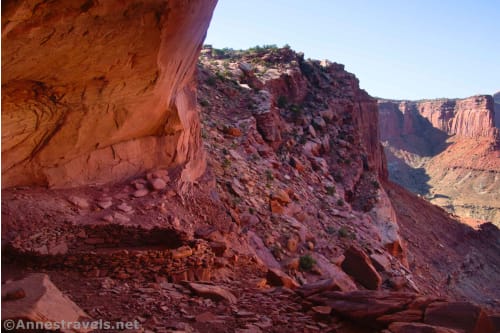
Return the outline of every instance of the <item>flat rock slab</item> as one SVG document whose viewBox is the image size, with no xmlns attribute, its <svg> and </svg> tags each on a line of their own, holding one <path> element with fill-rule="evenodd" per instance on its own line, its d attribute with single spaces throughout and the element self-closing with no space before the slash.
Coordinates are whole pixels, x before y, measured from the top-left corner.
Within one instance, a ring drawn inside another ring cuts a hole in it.
<svg viewBox="0 0 500 333">
<path fill-rule="evenodd" d="M 482 308 L 473 304 L 466 302 L 437 302 L 431 304 L 426 308 L 424 322 L 427 324 L 439 326 L 443 326 L 461 330 L 467 333 L 494 333 L 493 324 Z"/>
<path fill-rule="evenodd" d="M 198 283 L 187 283 L 187 286 L 195 293 L 200 296 L 216 300 L 225 300 L 232 304 L 237 303 L 237 298 L 228 290 L 222 287 L 218 286 Z"/>
<path fill-rule="evenodd" d="M 61 323 L 62 321 L 69 322 L 80 322 L 87 321 L 91 318 L 72 301 L 59 290 L 50 280 L 47 274 L 35 273 L 29 275 L 23 279 L 11 282 L 2 286 L 2 321 L 8 319 L 22 319 L 27 321 L 40 322 L 48 322 Z M 88 329 L 73 329 L 60 330 L 63 332 L 88 332 L 92 330 Z M 11 295 L 18 295 L 24 297 L 14 297 Z"/>
<path fill-rule="evenodd" d="M 418 323 L 394 322 L 389 327 L 389 331 L 392 333 L 459 333 L 460 331 L 448 328 L 434 326 Z"/>
<path fill-rule="evenodd" d="M 316 304 L 330 306 L 334 312 L 351 319 L 360 320 L 373 320 L 383 315 L 405 310 L 415 297 L 415 294 L 396 292 L 362 291 L 343 292 L 327 291 L 307 298 Z"/>
</svg>

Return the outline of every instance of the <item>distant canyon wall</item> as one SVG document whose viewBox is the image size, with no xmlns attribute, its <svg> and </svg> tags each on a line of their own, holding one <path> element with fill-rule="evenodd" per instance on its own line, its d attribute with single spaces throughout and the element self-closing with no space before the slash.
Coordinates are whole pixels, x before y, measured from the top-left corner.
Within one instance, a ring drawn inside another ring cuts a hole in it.
<svg viewBox="0 0 500 333">
<path fill-rule="evenodd" d="M 495 113 L 495 126 L 500 129 L 500 92 L 498 92 L 493 95 L 495 106 L 494 105 Z"/>
<path fill-rule="evenodd" d="M 388 160 L 390 179 L 414 192 L 424 195 L 432 202 L 445 208 L 451 212 L 464 217 L 492 221 L 500 226 L 500 205 L 498 201 L 500 194 L 500 149 L 499 130 L 496 126 L 495 103 L 492 96 L 482 95 L 461 99 L 449 99 L 414 101 L 401 101 L 379 100 L 381 139 L 384 144 Z"/>
<path fill-rule="evenodd" d="M 486 137 L 490 137 L 496 134 L 495 125 L 494 100 L 492 96 L 486 95 L 480 95 L 462 99 L 447 99 L 416 101 L 399 101 L 383 100 L 379 101 L 379 109 L 381 125 L 382 140 L 407 135 L 419 134 L 429 126 L 446 134 L 472 138 Z"/>
<path fill-rule="evenodd" d="M 196 101 L 196 88 L 193 75 L 200 50 L 217 0 L 192 1 L 172 0 L 131 1 L 109 0 L 100 2 L 83 0 L 69 1 L 50 1 L 7 1 L 2 7 L 2 187 L 35 184 L 56 187 L 67 187 L 121 180 L 154 167 L 181 166 L 184 181 L 194 180 L 204 171 L 205 163 L 200 136 L 200 126 Z"/>
</svg>

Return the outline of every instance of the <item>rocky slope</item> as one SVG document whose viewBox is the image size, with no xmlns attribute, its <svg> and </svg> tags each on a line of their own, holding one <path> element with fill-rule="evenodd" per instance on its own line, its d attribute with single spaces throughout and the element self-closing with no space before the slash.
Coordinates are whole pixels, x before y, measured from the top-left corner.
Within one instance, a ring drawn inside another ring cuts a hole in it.
<svg viewBox="0 0 500 333">
<path fill-rule="evenodd" d="M 462 329 L 468 332 L 492 332 L 499 303 L 494 279 L 500 266 L 494 241 L 498 236 L 496 228 L 479 232 L 457 222 L 443 211 L 387 182 L 384 156 L 376 139 L 379 127 L 366 125 L 365 119 L 377 125 L 376 101 L 359 88 L 356 78 L 339 64 L 306 60 L 290 49 L 265 48 L 248 51 L 218 52 L 205 48 L 198 67 L 198 102 L 201 108 L 202 136 L 208 159 L 207 173 L 186 189 L 179 168 L 158 169 L 130 181 L 98 186 L 53 190 L 24 187 L 3 190 L 2 213 L 4 254 L 4 281 L 19 278 L 31 272 L 43 272 L 77 303 L 87 316 L 98 319 L 138 321 L 140 329 L 135 331 L 184 332 L 356 332 L 424 330 Z M 18 281 L 9 281 L 4 289 L 36 292 L 25 281 L 48 279 L 40 274 Z M 20 306 L 29 300 L 13 295 L 2 306 Z M 424 253 L 438 238 L 441 245 L 438 251 Z M 43 302 L 33 307 L 44 314 Z M 471 253 L 481 253 L 483 257 L 466 258 Z M 431 219 L 436 225 L 425 225 Z"/>
<path fill-rule="evenodd" d="M 2 22 L 2 187 L 21 185 L 47 185 L 53 187 L 68 187 L 122 180 L 154 167 L 180 165 L 184 166 L 184 179 L 193 180 L 204 172 L 204 159 L 201 147 L 193 71 L 216 1 L 129 1 L 110 1 L 100 2 L 81 0 L 69 2 L 32 0 L 28 1 L 10 1 L 3 5 Z"/>
<path fill-rule="evenodd" d="M 387 332 L 398 333 L 410 331 L 491 333 L 498 321 L 499 297 L 495 277 L 498 273 L 497 228 L 475 230 L 457 223 L 450 215 L 388 182 L 386 162 L 379 141 L 377 102 L 361 89 L 356 78 L 339 64 L 309 60 L 288 48 L 259 47 L 246 51 L 204 49 L 197 65 L 198 90 L 190 76 L 196 69 L 194 62 L 179 69 L 159 89 L 160 77 L 152 87 L 174 118 L 163 119 L 158 134 L 163 149 L 157 154 L 153 143 L 126 152 L 152 162 L 110 170 L 107 158 L 94 155 L 82 164 L 96 162 L 99 167 L 81 175 L 60 161 L 50 178 L 37 156 L 5 170 L 2 209 L 2 319 L 12 318 L 60 320 L 61 316 L 138 322 L 139 328 L 128 332 Z M 129 8 L 136 14 L 144 7 L 166 4 L 167 16 L 155 15 L 159 25 L 171 23 L 180 33 L 167 33 L 161 41 L 173 41 L 157 62 L 160 69 L 173 70 L 161 61 L 191 60 L 184 47 L 203 34 L 212 7 L 205 2 L 151 2 Z M 57 2 L 40 3 L 30 11 L 11 1 L 5 13 L 58 13 Z M 110 131 L 76 130 L 79 143 L 94 140 L 96 135 L 115 133 L 108 119 L 96 126 L 110 126 Z M 126 101 L 143 96 L 145 102 L 156 100 L 146 90 L 115 100 L 112 91 L 98 100 L 102 103 Z M 86 3 L 77 9 L 78 13 L 117 8 L 120 3 Z M 134 130 L 157 120 L 137 101 L 136 105 L 145 119 L 134 119 Z M 12 98 L 11 108 L 24 100 L 12 92 L 12 80 L 6 80 L 2 101 Z M 31 138 L 6 150 L 7 160 L 28 149 Z M 33 89 L 32 103 L 48 103 L 44 93 Z M 129 77 L 132 85 L 143 72 L 144 67 L 132 67 Z M 5 122 L 9 139 L 17 131 L 13 121 Z M 5 108 L 5 119 L 15 118 L 19 109 Z M 67 300 L 66 294 L 72 299 L 49 308 L 46 299 Z M 164 163 L 163 152 L 175 149 L 175 158 Z M 115 28 L 128 16 L 118 15 L 108 27 Z M 60 19 L 73 15 L 76 9 L 66 9 Z M 114 146 L 112 161 L 123 161 Z M 56 51 L 54 59 L 71 65 L 73 57 L 62 61 Z M 106 47 L 96 42 L 92 47 L 97 52 Z M 51 145 L 52 139 L 44 141 L 42 152 Z M 42 184 L 60 188 L 19 185 Z M 146 16 L 138 31 L 149 24 Z M 121 49 L 129 47 L 130 34 Z M 117 75 L 112 67 L 106 77 Z M 20 166 L 31 171 L 21 175 Z M 122 29 L 134 30 L 128 23 Z M 466 253 L 481 253 L 470 258 Z M 202 168 L 205 157 L 209 167 Z M 201 140 L 195 135 L 201 128 Z"/>
<path fill-rule="evenodd" d="M 430 201 L 441 206 L 458 215 L 468 218 L 491 221 L 500 225 L 500 207 L 498 201 L 500 193 L 499 173 L 500 169 L 500 157 L 498 129 L 495 125 L 494 102 L 492 96 L 475 96 L 460 100 L 438 100 L 414 102 L 379 100 L 381 138 L 386 147 L 391 179 L 406 187 L 416 193 L 427 196 Z"/>
</svg>

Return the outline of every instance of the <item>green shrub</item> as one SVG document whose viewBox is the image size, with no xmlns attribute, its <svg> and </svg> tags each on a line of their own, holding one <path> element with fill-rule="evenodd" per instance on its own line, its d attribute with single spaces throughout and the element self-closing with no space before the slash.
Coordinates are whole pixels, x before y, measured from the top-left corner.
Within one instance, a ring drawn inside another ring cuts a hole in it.
<svg viewBox="0 0 500 333">
<path fill-rule="evenodd" d="M 326 228 L 326 232 L 329 234 L 335 234 L 335 228 L 331 226 L 329 226 Z"/>
<path fill-rule="evenodd" d="M 337 200 L 337 205 L 340 206 L 344 206 L 344 200 L 340 198 Z"/>
<path fill-rule="evenodd" d="M 280 108 L 286 108 L 287 104 L 287 100 L 285 96 L 279 96 L 278 100 L 277 101 L 277 106 Z"/>
<path fill-rule="evenodd" d="M 212 86 L 212 87 L 216 85 L 216 78 L 212 76 L 208 77 L 210 78 L 206 78 L 208 79 L 205 81 L 207 85 Z"/>
<path fill-rule="evenodd" d="M 294 118 L 297 118 L 302 115 L 302 108 L 298 105 L 294 104 L 290 106 L 290 111 L 291 111 Z"/>
<path fill-rule="evenodd" d="M 299 266 L 300 270 L 305 271 L 310 271 L 316 263 L 315 259 L 310 256 L 312 255 L 307 254 L 305 255 L 300 257 L 299 262 Z"/>
<path fill-rule="evenodd" d="M 224 74 L 222 72 L 218 71 L 216 72 L 216 76 L 219 80 L 224 81 L 226 78 Z"/>
<path fill-rule="evenodd" d="M 338 233 L 339 237 L 344 238 L 356 239 L 356 235 L 345 227 L 343 225 L 338 231 Z"/>
<path fill-rule="evenodd" d="M 327 194 L 331 196 L 335 194 L 336 191 L 334 186 L 326 186 L 326 190 Z"/>
</svg>

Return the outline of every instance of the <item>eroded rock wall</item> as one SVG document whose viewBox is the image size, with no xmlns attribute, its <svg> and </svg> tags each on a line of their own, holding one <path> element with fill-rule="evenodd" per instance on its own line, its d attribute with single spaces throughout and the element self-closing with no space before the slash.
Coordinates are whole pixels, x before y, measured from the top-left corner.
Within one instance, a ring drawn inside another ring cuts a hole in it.
<svg viewBox="0 0 500 333">
<path fill-rule="evenodd" d="M 494 100 L 495 120 L 495 126 L 498 128 L 500 128 L 500 92 L 498 92 L 493 95 Z"/>
<path fill-rule="evenodd" d="M 51 1 L 29 0 L 3 3 L 2 28 L 2 187 L 35 184 L 62 187 L 117 181 L 152 168 L 163 166 L 183 166 L 182 178 L 187 181 L 196 179 L 205 169 L 205 160 L 201 145 L 195 85 L 193 74 L 198 55 L 215 6 L 216 0 L 198 1 L 165 0 L 137 1 Z"/>
<path fill-rule="evenodd" d="M 424 130 L 426 126 L 430 126 L 448 135 L 453 135 L 472 138 L 487 137 L 495 135 L 494 110 L 494 102 L 492 96 L 484 95 L 480 95 L 462 99 L 447 99 L 416 101 L 389 101 L 385 100 L 379 101 L 382 135 L 382 140 L 392 137 L 403 135 L 415 134 Z"/>
</svg>

